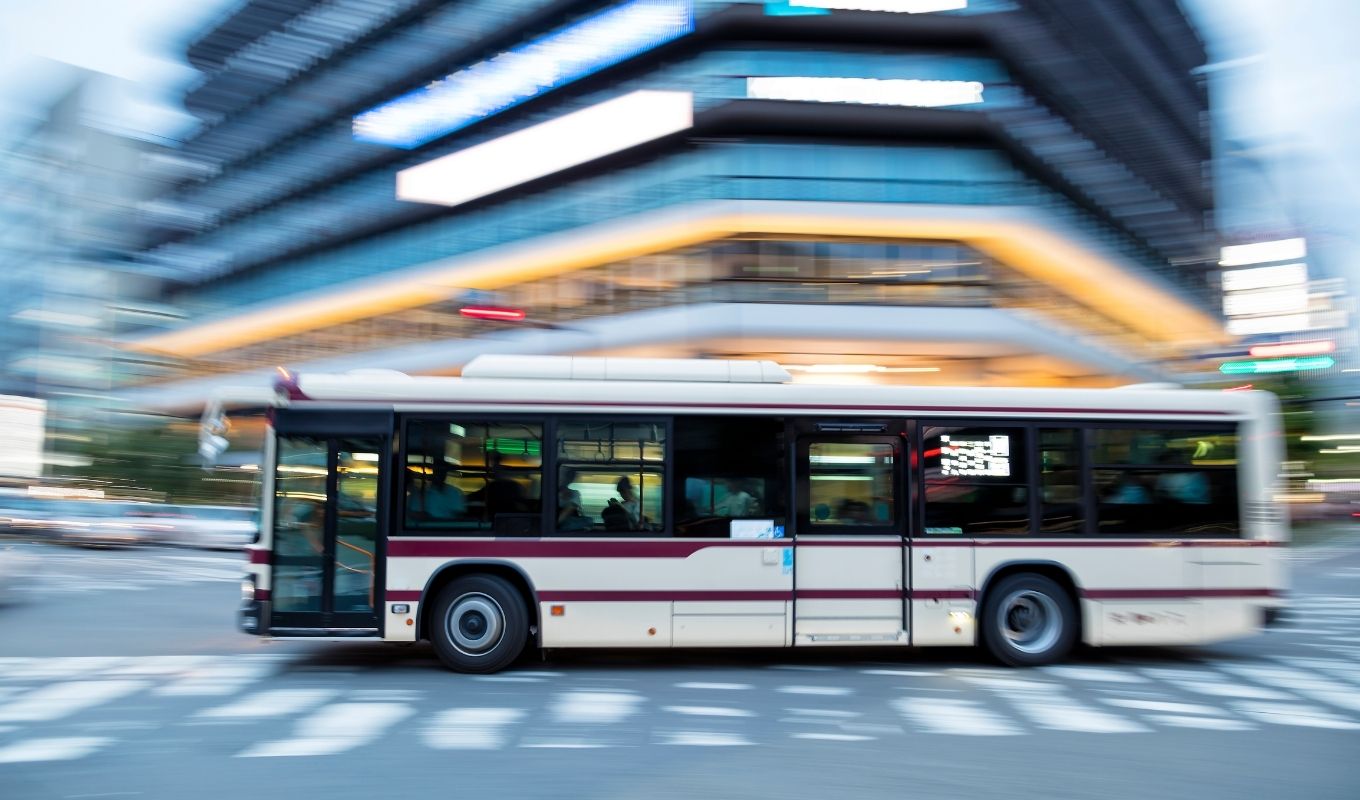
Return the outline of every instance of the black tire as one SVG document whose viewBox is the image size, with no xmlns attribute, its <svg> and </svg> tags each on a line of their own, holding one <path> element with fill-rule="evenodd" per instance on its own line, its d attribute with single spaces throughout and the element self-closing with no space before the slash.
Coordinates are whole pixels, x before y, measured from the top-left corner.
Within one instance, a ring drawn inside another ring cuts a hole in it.
<svg viewBox="0 0 1360 800">
<path fill-rule="evenodd" d="M 528 640 L 529 618 L 524 600 L 515 587 L 502 578 L 491 575 L 468 575 L 454 580 L 438 594 L 429 623 L 430 639 L 440 659 L 450 670 L 467 673 L 494 673 L 513 663 L 523 650 Z"/>
<path fill-rule="evenodd" d="M 1064 588 L 1052 579 L 1034 573 L 1024 573 L 1006 577 L 988 590 L 981 614 L 981 639 L 988 652 L 999 661 L 1010 666 L 1037 666 L 1055 663 L 1064 659 L 1074 647 L 1078 636 L 1078 618 L 1072 598 Z"/>
</svg>

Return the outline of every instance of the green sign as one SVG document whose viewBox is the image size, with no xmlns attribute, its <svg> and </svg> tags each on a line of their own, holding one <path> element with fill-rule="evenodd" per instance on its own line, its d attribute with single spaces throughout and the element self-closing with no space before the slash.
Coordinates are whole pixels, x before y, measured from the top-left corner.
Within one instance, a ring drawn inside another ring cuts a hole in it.
<svg viewBox="0 0 1360 800">
<path fill-rule="evenodd" d="M 1330 356 L 1307 357 L 1227 362 L 1220 365 L 1220 372 L 1229 375 L 1261 374 L 1306 371 L 1332 368 L 1336 361 Z"/>
</svg>

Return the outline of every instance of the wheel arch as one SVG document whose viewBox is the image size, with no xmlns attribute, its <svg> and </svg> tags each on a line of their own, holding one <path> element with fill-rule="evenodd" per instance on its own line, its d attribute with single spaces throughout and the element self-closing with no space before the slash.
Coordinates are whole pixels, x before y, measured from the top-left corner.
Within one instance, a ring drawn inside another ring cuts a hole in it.
<svg viewBox="0 0 1360 800">
<path fill-rule="evenodd" d="M 522 596 L 528 610 L 529 624 L 534 632 L 535 644 L 541 646 L 542 632 L 540 623 L 536 589 L 531 579 L 522 567 L 509 561 L 495 559 L 451 560 L 437 568 L 426 582 L 417 611 L 416 627 L 418 640 L 429 640 L 429 618 L 425 611 L 434 604 L 434 599 L 443 588 L 457 578 L 473 574 L 485 574 L 498 576 L 510 582 Z"/>
</svg>

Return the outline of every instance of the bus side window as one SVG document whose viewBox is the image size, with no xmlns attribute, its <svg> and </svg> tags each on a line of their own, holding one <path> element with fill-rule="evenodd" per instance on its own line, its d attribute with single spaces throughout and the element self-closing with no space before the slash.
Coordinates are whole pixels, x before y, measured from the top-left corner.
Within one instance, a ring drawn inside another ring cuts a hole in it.
<svg viewBox="0 0 1360 800">
<path fill-rule="evenodd" d="M 413 420 L 407 427 L 405 446 L 405 524 L 406 528 L 448 531 L 491 531 L 499 533 L 538 534 L 540 525 L 543 448 L 543 424 L 510 420 L 479 421 Z"/>
<path fill-rule="evenodd" d="M 785 525 L 784 474 L 785 455 L 783 419 L 740 417 L 682 417 L 676 417 L 674 449 L 678 491 L 674 498 L 677 536 L 728 538 L 731 534 L 733 520 L 764 519 L 781 528 Z"/>
<path fill-rule="evenodd" d="M 1237 434 L 1231 428 L 1138 428 L 1093 428 L 1092 480 L 1097 501 L 1097 529 L 1102 534 L 1235 536 L 1241 533 L 1237 485 Z"/>
<path fill-rule="evenodd" d="M 923 456 L 925 475 L 925 507 L 924 533 L 931 534 L 975 535 L 1024 534 L 1030 533 L 1029 486 L 1027 478 L 1026 431 L 1021 428 L 993 427 L 929 426 L 924 429 Z"/>
<path fill-rule="evenodd" d="M 557 425 L 557 467 L 556 530 L 562 533 L 585 532 L 623 533 L 656 532 L 664 529 L 664 497 L 666 429 L 662 420 L 611 421 L 606 419 L 576 420 L 563 419 Z"/>
</svg>

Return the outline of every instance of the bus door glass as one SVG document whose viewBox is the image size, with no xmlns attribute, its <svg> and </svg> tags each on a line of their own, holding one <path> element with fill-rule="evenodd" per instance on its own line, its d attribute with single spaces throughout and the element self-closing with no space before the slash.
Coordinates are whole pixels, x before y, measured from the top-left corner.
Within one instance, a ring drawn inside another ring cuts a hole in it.
<svg viewBox="0 0 1360 800">
<path fill-rule="evenodd" d="M 907 641 L 904 582 L 904 513 L 902 469 L 905 442 L 893 422 L 858 421 L 851 423 L 822 422 L 802 423 L 794 458 L 797 470 L 798 506 L 795 541 L 795 644 L 839 644 Z"/>
<path fill-rule="evenodd" d="M 380 464 L 385 441 L 379 437 L 340 438 L 280 436 L 277 447 L 273 549 L 272 631 L 281 634 L 303 630 L 372 631 L 377 628 L 376 603 L 379 530 Z"/>
</svg>

